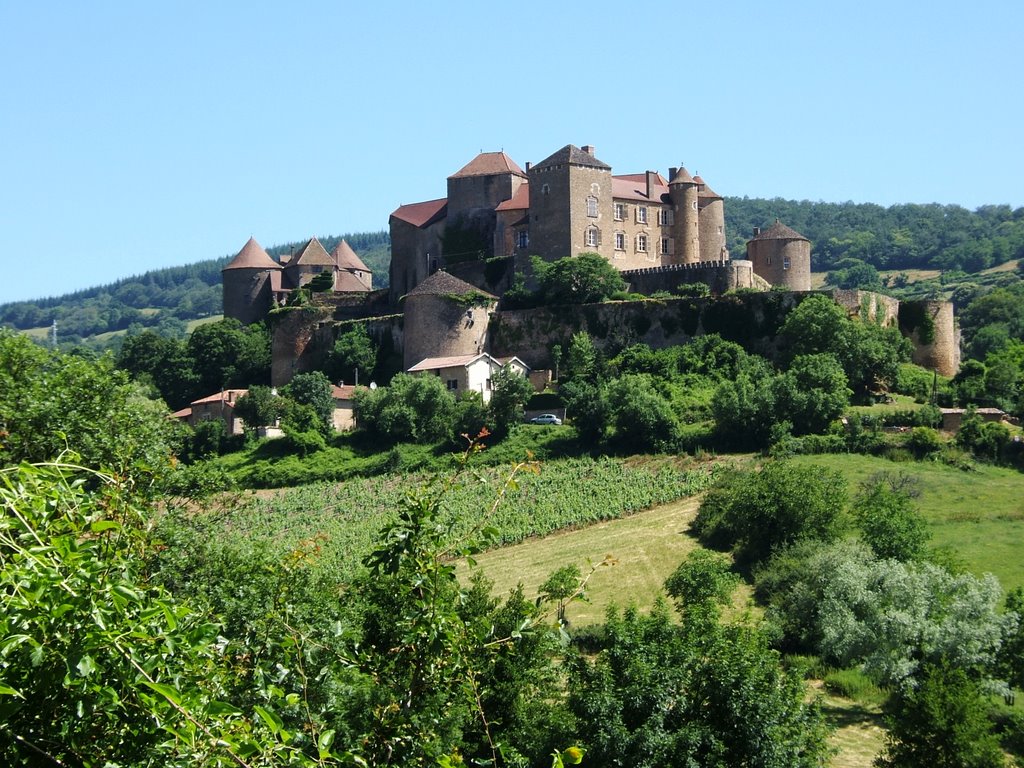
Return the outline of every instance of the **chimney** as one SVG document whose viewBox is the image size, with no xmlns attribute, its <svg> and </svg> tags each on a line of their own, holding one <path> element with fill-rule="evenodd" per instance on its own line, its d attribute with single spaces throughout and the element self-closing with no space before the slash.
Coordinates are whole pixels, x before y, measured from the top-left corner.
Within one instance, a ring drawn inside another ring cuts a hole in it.
<svg viewBox="0 0 1024 768">
<path fill-rule="evenodd" d="M 649 170 L 645 172 L 646 176 L 646 193 L 648 200 L 654 200 L 654 188 L 656 181 L 657 173 Z"/>
<path fill-rule="evenodd" d="M 669 170 L 668 180 L 671 182 L 674 178 L 677 172 L 678 172 L 678 168 L 676 167 L 670 167 Z"/>
<path fill-rule="evenodd" d="M 531 169 L 532 163 L 528 160 L 525 165 L 525 170 L 528 174 Z"/>
<path fill-rule="evenodd" d="M 592 156 L 595 154 L 595 149 L 593 145 L 585 145 L 581 147 L 582 151 Z"/>
<path fill-rule="evenodd" d="M 753 230 L 753 236 L 755 237 L 759 236 L 761 231 L 759 227 L 754 227 Z"/>
</svg>

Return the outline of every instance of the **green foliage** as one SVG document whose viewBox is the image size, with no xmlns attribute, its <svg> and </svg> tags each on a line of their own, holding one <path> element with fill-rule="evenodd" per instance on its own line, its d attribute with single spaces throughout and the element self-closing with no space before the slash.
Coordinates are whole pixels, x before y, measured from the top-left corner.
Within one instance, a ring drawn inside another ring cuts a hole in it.
<svg viewBox="0 0 1024 768">
<path fill-rule="evenodd" d="M 734 549 L 740 563 L 755 564 L 766 559 L 777 549 L 804 539 L 834 541 L 845 529 L 844 513 L 847 499 L 845 482 L 839 473 L 814 465 L 801 466 L 790 462 L 775 461 L 767 463 L 760 472 L 728 475 L 705 497 L 692 527 L 701 541 L 714 546 Z"/>
<path fill-rule="evenodd" d="M 41 348 L 23 336 L 0 330 L 0 459 L 5 464 L 54 460 L 69 450 L 88 466 L 105 467 L 147 487 L 170 469 L 171 455 L 178 446 L 178 425 L 168 419 L 165 407 L 145 397 L 123 372 L 115 370 L 110 357 L 90 358 Z"/>
<path fill-rule="evenodd" d="M 338 336 L 328 360 L 327 365 L 332 381 L 337 381 L 353 383 L 357 380 L 356 370 L 360 372 L 364 382 L 370 381 L 377 366 L 378 350 L 365 325 L 361 323 L 352 326 Z"/>
<path fill-rule="evenodd" d="M 187 341 L 187 350 L 197 381 L 196 390 L 204 396 L 228 388 L 242 388 L 255 384 L 269 384 L 270 362 L 270 335 L 266 327 L 260 324 L 243 327 L 237 320 L 227 319 L 218 322 L 202 325 L 195 329 Z"/>
<path fill-rule="evenodd" d="M 325 374 L 319 371 L 296 374 L 288 385 L 282 389 L 282 394 L 299 404 L 310 407 L 317 416 L 317 427 L 327 435 L 333 430 L 333 415 L 335 404 L 333 393 L 333 386 Z"/>
<path fill-rule="evenodd" d="M 827 284 L 843 289 L 855 289 L 876 291 L 882 289 L 882 283 L 877 269 L 872 265 L 855 258 L 846 258 L 837 262 L 834 267 L 827 275 Z"/>
<path fill-rule="evenodd" d="M 1010 685 L 1019 690 L 1024 690 L 1024 587 L 1017 587 L 1007 594 L 1005 602 L 1005 609 L 1008 614 L 1014 614 L 1018 617 L 1015 629 L 1007 635 L 1000 650 L 998 660 L 998 670 L 1000 675 L 1005 678 Z"/>
<path fill-rule="evenodd" d="M 849 401 L 850 390 L 846 386 L 846 377 L 837 360 L 831 354 L 811 354 L 796 357 L 787 371 L 774 381 L 774 398 L 778 415 L 792 424 L 794 434 L 820 433 L 842 414 Z"/>
<path fill-rule="evenodd" d="M 357 391 L 355 398 L 355 410 L 359 427 L 385 443 L 405 441 L 424 442 L 434 442 L 452 437 L 456 415 L 456 400 L 438 376 L 398 374 L 392 380 L 389 386 Z"/>
<path fill-rule="evenodd" d="M 630 608 L 623 614 L 611 612 L 606 621 L 603 648 L 592 660 L 579 656 L 571 661 L 568 698 L 590 759 L 597 765 L 626 765 L 644 767 L 671 765 L 733 766 L 752 765 L 776 768 L 818 767 L 827 753 L 824 729 L 817 709 L 805 703 L 804 685 L 795 675 L 785 672 L 759 632 L 747 626 L 723 626 L 709 619 L 677 626 L 662 603 L 645 616 Z"/>
<path fill-rule="evenodd" d="M 665 582 L 665 591 L 675 602 L 678 610 L 685 616 L 696 611 L 717 611 L 718 606 L 728 605 L 733 592 L 739 583 L 739 577 L 730 571 L 730 563 L 727 556 L 702 549 L 694 549 Z"/>
<path fill-rule="evenodd" d="M 625 375 L 609 383 L 603 397 L 608 404 L 612 423 L 615 429 L 615 442 L 627 450 L 635 452 L 655 451 L 662 452 L 673 450 L 679 442 L 679 425 L 669 403 L 657 390 L 651 377 L 644 375 Z"/>
<path fill-rule="evenodd" d="M 874 763 L 880 768 L 1003 768 L 1005 761 L 987 715 L 987 706 L 977 682 L 971 679 L 963 669 L 942 663 L 926 665 L 922 671 L 919 687 L 904 691 L 898 698 L 889 721 L 889 732 L 885 751 Z"/>
<path fill-rule="evenodd" d="M 243 420 L 246 426 L 252 429 L 274 425 L 281 414 L 281 403 L 270 387 L 263 385 L 253 385 L 237 401 L 235 407 L 235 415 Z"/>
<path fill-rule="evenodd" d="M 566 257 L 550 263 L 536 257 L 532 258 L 532 266 L 540 284 L 540 292 L 546 304 L 582 304 L 598 302 L 626 289 L 626 284 L 619 272 L 606 258 L 597 253 L 585 252 L 575 257 Z"/>
<path fill-rule="evenodd" d="M 609 422 L 610 408 L 603 391 L 597 386 L 583 379 L 576 379 L 560 386 L 559 390 L 565 403 L 567 416 L 574 426 L 580 439 L 586 443 L 595 444 L 604 439 Z"/>
<path fill-rule="evenodd" d="M 956 436 L 956 444 L 972 453 L 979 458 L 997 463 L 1011 440 L 1008 428 L 1001 423 L 984 421 L 975 413 L 969 410 L 963 417 L 960 429 Z"/>
<path fill-rule="evenodd" d="M 563 377 L 563 381 L 581 380 L 594 383 L 598 374 L 598 355 L 590 335 L 582 331 L 573 335 L 570 341 L 565 362 L 565 371 Z"/>
<path fill-rule="evenodd" d="M 491 397 L 488 407 L 491 421 L 498 435 L 504 436 L 517 424 L 522 421 L 525 405 L 535 391 L 527 378 L 519 373 L 507 364 L 493 375 Z"/>
<path fill-rule="evenodd" d="M 888 558 L 904 561 L 919 560 L 924 556 L 929 536 L 926 521 L 912 502 L 916 491 L 909 476 L 900 473 L 875 476 L 863 485 L 852 505 L 852 512 L 861 530 L 862 538 L 880 560 Z"/>
</svg>

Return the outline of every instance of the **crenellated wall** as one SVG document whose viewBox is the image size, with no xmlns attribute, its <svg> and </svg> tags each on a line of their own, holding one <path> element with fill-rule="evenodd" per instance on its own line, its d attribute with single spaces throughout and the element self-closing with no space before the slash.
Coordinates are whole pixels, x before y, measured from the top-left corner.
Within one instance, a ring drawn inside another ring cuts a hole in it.
<svg viewBox="0 0 1024 768">
<path fill-rule="evenodd" d="M 682 285 L 700 283 L 708 285 L 712 293 L 719 294 L 732 290 L 754 287 L 752 262 L 744 260 L 728 260 L 724 261 L 702 262 L 686 264 L 677 264 L 622 271 L 622 276 L 628 283 L 631 292 L 647 295 L 660 291 L 674 291 Z"/>
</svg>

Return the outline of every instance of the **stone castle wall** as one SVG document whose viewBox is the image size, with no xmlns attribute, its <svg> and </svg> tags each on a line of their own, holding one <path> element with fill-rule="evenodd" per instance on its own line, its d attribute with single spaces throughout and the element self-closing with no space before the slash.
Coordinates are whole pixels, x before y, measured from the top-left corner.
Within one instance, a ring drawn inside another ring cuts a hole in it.
<svg viewBox="0 0 1024 768">
<path fill-rule="evenodd" d="M 959 330 L 955 324 L 952 301 L 913 300 L 901 302 L 899 309 L 899 321 L 902 332 L 911 339 L 914 345 L 911 362 L 935 370 L 943 376 L 953 376 L 958 372 L 960 361 L 960 345 Z"/>
<path fill-rule="evenodd" d="M 742 288 L 754 288 L 752 263 L 743 259 L 732 261 L 699 262 L 692 264 L 677 264 L 625 271 L 622 275 L 629 285 L 631 292 L 647 295 L 660 291 L 674 291 L 684 284 L 702 283 L 708 285 L 713 294 L 719 294 Z"/>
<path fill-rule="evenodd" d="M 468 355 L 484 352 L 493 300 L 485 304 L 469 305 L 442 295 L 421 294 L 408 296 L 405 302 L 404 325 L 411 331 L 404 336 L 403 368 L 407 369 L 426 358 Z"/>
</svg>

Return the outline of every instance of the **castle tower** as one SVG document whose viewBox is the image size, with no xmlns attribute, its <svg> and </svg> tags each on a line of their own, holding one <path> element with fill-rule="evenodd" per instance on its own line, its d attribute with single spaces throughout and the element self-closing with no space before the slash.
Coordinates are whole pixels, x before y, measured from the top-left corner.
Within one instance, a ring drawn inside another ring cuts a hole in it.
<svg viewBox="0 0 1024 768">
<path fill-rule="evenodd" d="M 335 261 L 315 236 L 307 241 L 290 259 L 284 267 L 284 275 L 291 288 L 301 288 L 321 272 L 335 270 L 336 265 Z"/>
<path fill-rule="evenodd" d="M 330 254 L 337 267 L 334 290 L 342 292 L 372 290 L 372 272 L 352 249 L 343 238 Z"/>
<path fill-rule="evenodd" d="M 223 309 L 224 317 L 236 319 L 247 325 L 263 319 L 271 307 L 274 281 L 280 285 L 281 266 L 273 260 L 252 236 L 236 256 L 222 271 Z"/>
<path fill-rule="evenodd" d="M 673 234 L 676 245 L 676 263 L 695 263 L 701 259 L 700 246 L 698 185 L 684 167 L 670 169 L 669 191 L 673 207 L 674 220 Z"/>
<path fill-rule="evenodd" d="M 913 341 L 912 363 L 937 371 L 942 376 L 955 376 L 960 364 L 959 341 L 959 334 L 954 321 L 953 303 L 948 301 L 924 300 L 904 300 L 899 303 L 898 318 L 901 331 Z"/>
<path fill-rule="evenodd" d="M 568 145 L 529 169 L 529 250 L 548 262 L 585 252 L 597 252 L 611 260 L 614 248 L 613 227 L 612 168 L 595 157 L 593 147 Z"/>
<path fill-rule="evenodd" d="M 810 241 L 799 233 L 780 223 L 777 218 L 775 222 L 769 229 L 762 231 L 755 230 L 754 236 L 747 244 L 747 257 L 753 264 L 754 273 L 763 278 L 773 285 L 796 291 L 807 291 L 811 289 Z"/>
<path fill-rule="evenodd" d="M 404 330 L 403 369 L 407 369 L 427 358 L 448 357 L 477 354 L 485 350 L 490 314 L 497 302 L 497 298 L 443 271 L 437 271 L 410 291 L 404 298 Z"/>
<path fill-rule="evenodd" d="M 698 205 L 699 259 L 703 262 L 724 260 L 727 255 L 726 246 L 724 209 L 724 199 L 708 186 L 700 176 L 695 176 L 693 180 L 697 183 Z"/>
</svg>

